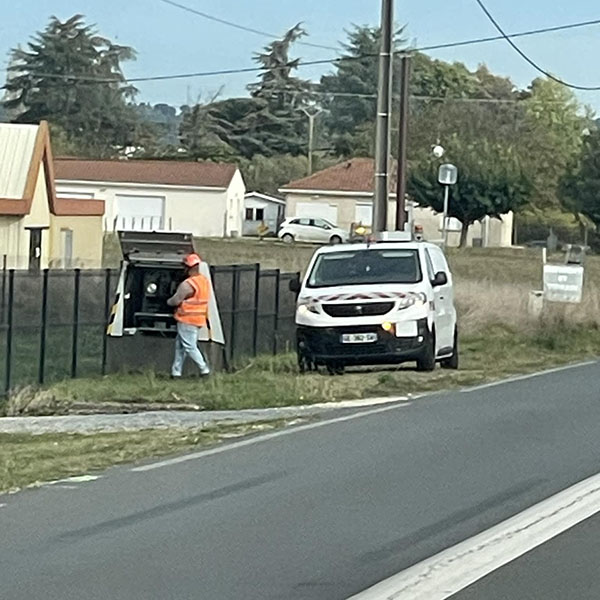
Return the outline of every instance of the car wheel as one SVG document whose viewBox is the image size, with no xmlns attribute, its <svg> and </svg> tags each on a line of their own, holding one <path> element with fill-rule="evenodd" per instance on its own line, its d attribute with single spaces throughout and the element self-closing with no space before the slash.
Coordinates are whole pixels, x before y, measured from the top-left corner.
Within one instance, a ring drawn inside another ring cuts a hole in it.
<svg viewBox="0 0 600 600">
<path fill-rule="evenodd" d="M 292 234 L 286 233 L 281 238 L 284 243 L 289 244 L 293 243 L 294 242 L 294 238 Z"/>
<path fill-rule="evenodd" d="M 435 332 L 427 334 L 424 346 L 420 355 L 417 359 L 417 371 L 424 372 L 430 372 L 435 370 L 436 363 L 435 356 Z"/>
<path fill-rule="evenodd" d="M 459 357 L 458 336 L 458 332 L 455 328 L 454 337 L 453 350 L 453 354 L 448 358 L 442 360 L 441 363 L 442 368 L 447 369 L 455 370 L 459 368 Z"/>
<path fill-rule="evenodd" d="M 335 235 L 330 238 L 330 244 L 335 245 L 341 244 L 342 242 L 341 236 Z"/>
</svg>

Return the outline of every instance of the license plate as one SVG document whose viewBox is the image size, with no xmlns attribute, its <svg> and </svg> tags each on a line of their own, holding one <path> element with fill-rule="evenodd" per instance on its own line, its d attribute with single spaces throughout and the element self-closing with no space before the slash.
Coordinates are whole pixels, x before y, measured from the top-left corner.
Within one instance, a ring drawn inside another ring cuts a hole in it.
<svg viewBox="0 0 600 600">
<path fill-rule="evenodd" d="M 342 343 L 347 344 L 359 344 L 372 343 L 376 342 L 378 338 L 377 333 L 356 333 L 352 334 L 342 334 Z"/>
</svg>

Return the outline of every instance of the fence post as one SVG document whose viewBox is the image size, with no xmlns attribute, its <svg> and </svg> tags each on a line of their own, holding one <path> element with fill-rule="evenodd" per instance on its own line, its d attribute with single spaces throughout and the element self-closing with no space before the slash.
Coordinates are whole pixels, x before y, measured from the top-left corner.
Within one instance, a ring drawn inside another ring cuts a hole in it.
<svg viewBox="0 0 600 600">
<path fill-rule="evenodd" d="M 14 286 L 14 276 L 15 272 L 12 268 L 8 274 L 8 302 L 7 325 L 6 347 L 5 378 L 5 392 L 8 393 L 11 387 L 12 351 L 13 323 Z"/>
<path fill-rule="evenodd" d="M 239 295 L 239 270 L 238 265 L 234 265 L 232 273 L 232 302 L 231 317 L 230 342 L 230 361 L 233 362 L 235 350 L 237 315 Z"/>
<path fill-rule="evenodd" d="M 6 285 L 7 263 L 7 255 L 3 253 L 2 262 L 2 272 L 1 285 L 0 308 L 0 322 L 3 322 L 5 317 L 6 299 Z"/>
<path fill-rule="evenodd" d="M 273 355 L 276 355 L 278 351 L 278 337 L 279 321 L 280 299 L 280 293 L 281 273 L 280 269 L 277 269 L 275 279 L 275 288 L 274 311 L 274 318 L 273 341 Z"/>
<path fill-rule="evenodd" d="M 44 268 L 42 278 L 42 292 L 40 332 L 40 347 L 38 373 L 38 384 L 44 384 L 46 349 L 47 315 L 48 293 L 48 286 L 49 270 Z"/>
<path fill-rule="evenodd" d="M 110 314 L 111 308 L 110 304 L 111 282 L 111 270 L 107 268 L 105 272 L 104 308 L 105 320 L 104 326 L 102 347 L 101 370 L 102 375 L 106 375 L 107 354 L 108 338 L 107 331 L 110 319 Z"/>
<path fill-rule="evenodd" d="M 258 336 L 259 314 L 260 290 L 260 281 L 261 277 L 260 268 L 260 263 L 255 263 L 255 284 L 253 324 L 253 356 L 256 357 L 258 352 Z"/>
<path fill-rule="evenodd" d="M 71 367 L 71 377 L 74 378 L 77 376 L 77 365 L 78 343 L 79 315 L 80 276 L 80 269 L 75 269 L 74 274 L 74 287 L 73 310 L 72 348 Z"/>
</svg>

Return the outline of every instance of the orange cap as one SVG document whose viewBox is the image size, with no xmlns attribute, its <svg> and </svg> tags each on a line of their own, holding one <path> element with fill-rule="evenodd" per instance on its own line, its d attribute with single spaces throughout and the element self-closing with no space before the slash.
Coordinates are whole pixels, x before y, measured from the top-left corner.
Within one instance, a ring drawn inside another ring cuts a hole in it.
<svg viewBox="0 0 600 600">
<path fill-rule="evenodd" d="M 189 269 L 198 265 L 202 262 L 200 257 L 197 254 L 193 253 L 188 255 L 184 258 L 184 263 Z"/>
</svg>

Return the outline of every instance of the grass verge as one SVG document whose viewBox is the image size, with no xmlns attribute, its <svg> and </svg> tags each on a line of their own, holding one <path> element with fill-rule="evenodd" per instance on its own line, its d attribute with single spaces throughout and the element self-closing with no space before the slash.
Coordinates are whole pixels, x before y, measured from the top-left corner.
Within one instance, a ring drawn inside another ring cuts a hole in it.
<svg viewBox="0 0 600 600">
<path fill-rule="evenodd" d="M 419 373 L 410 365 L 386 368 L 351 370 L 343 376 L 332 377 L 321 374 L 298 375 L 294 354 L 257 358 L 235 373 L 220 373 L 205 381 L 194 379 L 174 381 L 152 372 L 63 381 L 43 390 L 28 388 L 12 395 L 5 408 L 5 414 L 65 414 L 71 412 L 92 412 L 100 410 L 122 412 L 178 406 L 200 410 L 224 410 L 308 404 L 394 395 L 404 395 L 480 384 L 513 375 L 527 373 L 600 355 L 600 328 L 590 325 L 558 325 L 542 325 L 530 330 L 517 331 L 509 326 L 490 326 L 481 332 L 463 336 L 461 340 L 461 368 L 457 372 L 439 369 L 432 373 Z"/>
<path fill-rule="evenodd" d="M 146 458 L 167 455 L 217 443 L 224 439 L 282 426 L 284 422 L 279 420 L 245 425 L 218 425 L 205 429 L 157 429 L 132 432 L 99 433 L 90 435 L 57 433 L 47 434 L 0 434 L 0 492 L 12 491 L 43 482 L 48 482 L 101 470 L 113 465 L 133 462 Z"/>
</svg>

